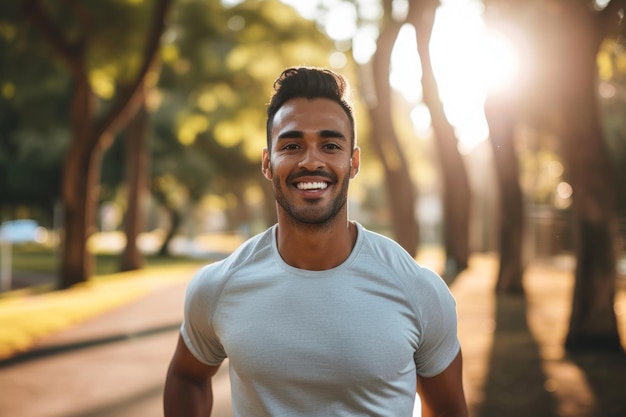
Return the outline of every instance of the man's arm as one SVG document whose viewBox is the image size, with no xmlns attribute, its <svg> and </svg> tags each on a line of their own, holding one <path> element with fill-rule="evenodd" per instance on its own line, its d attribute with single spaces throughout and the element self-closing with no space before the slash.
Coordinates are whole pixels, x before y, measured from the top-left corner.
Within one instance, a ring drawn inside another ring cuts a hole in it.
<svg viewBox="0 0 626 417">
<path fill-rule="evenodd" d="M 179 336 L 177 346 L 169 367 L 165 384 L 164 399 L 164 409 L 165 417 L 206 417 L 210 416 L 213 400 L 212 386 L 211 379 L 219 369 L 219 365 L 211 366 L 204 364 L 196 359 L 187 347 L 181 336 Z"/>
<path fill-rule="evenodd" d="M 462 382 L 462 356 L 460 350 L 457 356 L 443 372 L 433 377 L 422 377 L 418 375 L 417 388 L 422 404 L 422 417 L 468 417 L 468 412 Z"/>
</svg>

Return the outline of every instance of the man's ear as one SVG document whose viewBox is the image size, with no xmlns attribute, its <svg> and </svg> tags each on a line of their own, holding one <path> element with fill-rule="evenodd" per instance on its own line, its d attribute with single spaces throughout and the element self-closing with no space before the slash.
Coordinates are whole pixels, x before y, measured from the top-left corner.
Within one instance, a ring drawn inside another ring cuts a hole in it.
<svg viewBox="0 0 626 417">
<path fill-rule="evenodd" d="M 360 167 L 360 149 L 361 148 L 357 147 L 353 150 L 352 156 L 350 160 L 350 178 L 352 179 L 356 177 L 359 171 Z"/>
<path fill-rule="evenodd" d="M 270 157 L 269 152 L 267 148 L 264 148 L 262 152 L 262 172 L 266 179 L 271 180 L 272 180 L 272 173 L 270 161 Z"/>
</svg>

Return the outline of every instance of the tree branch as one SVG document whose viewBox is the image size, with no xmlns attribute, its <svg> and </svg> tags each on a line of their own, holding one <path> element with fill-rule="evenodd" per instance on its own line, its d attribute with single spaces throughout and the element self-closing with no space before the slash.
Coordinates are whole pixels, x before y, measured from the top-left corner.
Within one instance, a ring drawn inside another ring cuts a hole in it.
<svg viewBox="0 0 626 417">
<path fill-rule="evenodd" d="M 48 13 L 42 9 L 40 2 L 37 0 L 26 0 L 23 9 L 26 16 L 37 30 L 41 33 L 45 40 L 52 48 L 72 73 L 76 75 L 82 66 L 77 59 L 81 55 L 76 51 L 80 49 L 80 43 L 73 44 L 69 42 L 57 24 L 55 24 Z"/>
<path fill-rule="evenodd" d="M 80 23 L 81 30 L 85 35 L 84 37 L 86 38 L 87 33 L 93 26 L 93 20 L 91 14 L 84 6 L 81 1 L 73 0 L 65 0 L 68 6 L 74 13 L 74 14 Z"/>
<path fill-rule="evenodd" d="M 134 113 L 134 111 L 125 111 L 130 107 L 137 107 L 137 99 L 142 96 L 138 93 L 145 79 L 146 74 L 149 72 L 156 60 L 160 44 L 161 36 L 165 28 L 165 21 L 171 5 L 172 0 L 158 0 L 153 13 L 153 18 L 150 30 L 147 37 L 147 42 L 143 54 L 144 60 L 136 77 L 130 84 L 117 95 L 115 101 L 106 115 L 102 118 L 95 131 L 96 137 L 100 137 L 106 132 L 114 134 L 126 125 Z"/>
</svg>

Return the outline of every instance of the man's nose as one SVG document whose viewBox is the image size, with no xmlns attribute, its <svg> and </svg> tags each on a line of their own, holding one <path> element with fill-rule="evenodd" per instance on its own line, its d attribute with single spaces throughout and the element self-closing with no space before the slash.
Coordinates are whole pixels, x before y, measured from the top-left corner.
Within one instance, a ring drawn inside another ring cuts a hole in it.
<svg viewBox="0 0 626 417">
<path fill-rule="evenodd" d="M 314 148 L 309 148 L 304 152 L 302 160 L 299 163 L 299 167 L 312 171 L 320 169 L 324 167 L 325 163 L 323 157 L 318 149 Z"/>
</svg>

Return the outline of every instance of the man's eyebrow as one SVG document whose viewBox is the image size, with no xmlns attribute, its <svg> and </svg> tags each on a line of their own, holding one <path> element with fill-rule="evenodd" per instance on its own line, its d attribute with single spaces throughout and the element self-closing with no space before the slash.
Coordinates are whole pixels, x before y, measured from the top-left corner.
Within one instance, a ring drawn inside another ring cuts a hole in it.
<svg viewBox="0 0 626 417">
<path fill-rule="evenodd" d="M 340 132 L 335 130 L 325 129 L 318 132 L 319 136 L 323 138 L 335 138 L 343 140 L 347 140 L 346 139 L 345 135 Z M 278 140 L 285 139 L 298 139 L 304 137 L 304 132 L 297 130 L 289 130 L 279 134 L 277 138 Z"/>
<path fill-rule="evenodd" d="M 280 133 L 277 138 L 278 140 L 283 139 L 303 138 L 304 135 L 302 131 L 292 130 L 291 130 Z"/>
<path fill-rule="evenodd" d="M 346 139 L 345 135 L 338 131 L 332 130 L 323 130 L 319 132 L 320 136 L 324 138 L 336 138 L 344 140 L 346 140 Z"/>
</svg>

